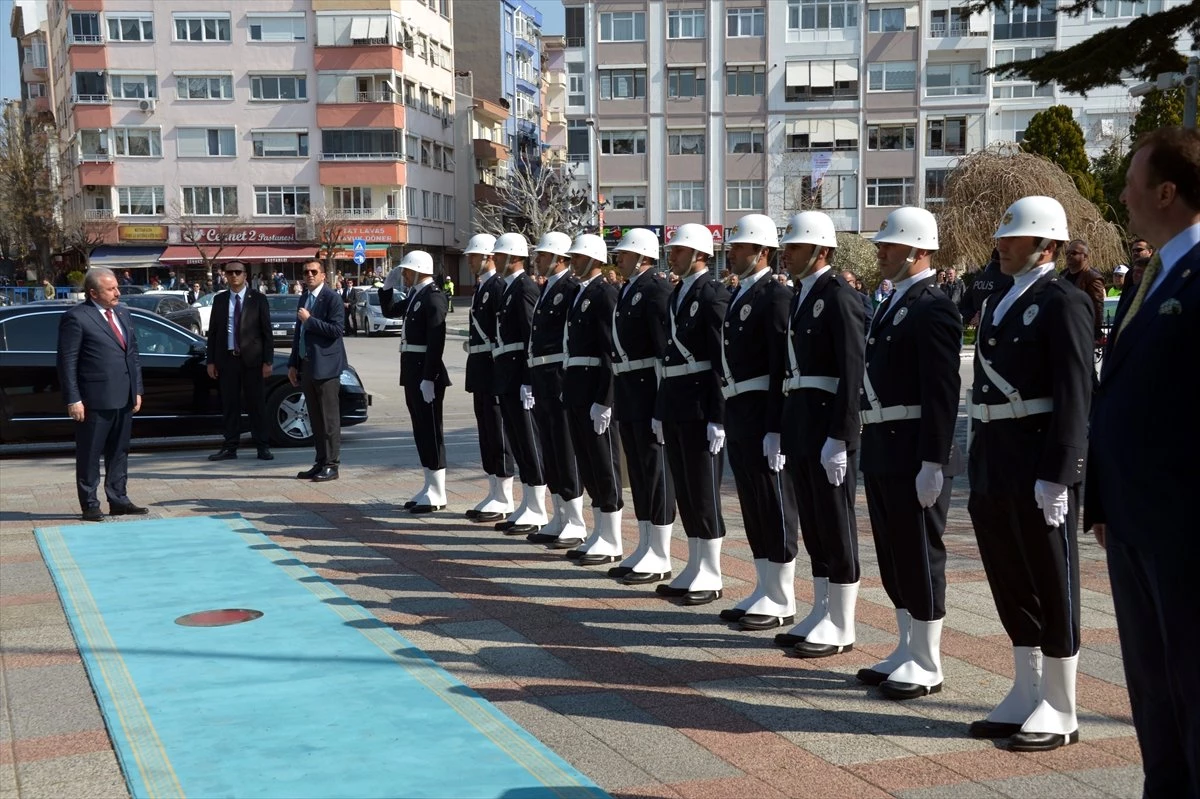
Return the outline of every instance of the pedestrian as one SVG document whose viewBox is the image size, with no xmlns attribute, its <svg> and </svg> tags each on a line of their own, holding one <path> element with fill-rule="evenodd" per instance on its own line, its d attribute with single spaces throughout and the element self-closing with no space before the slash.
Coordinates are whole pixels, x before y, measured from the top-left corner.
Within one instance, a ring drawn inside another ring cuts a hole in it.
<svg viewBox="0 0 1200 799">
<path fill-rule="evenodd" d="M 296 478 L 322 482 L 338 479 L 340 460 L 340 414 L 339 401 L 340 375 L 348 366 L 344 344 L 344 316 L 340 298 L 325 282 L 325 267 L 318 261 L 310 261 L 303 266 L 305 289 L 300 296 L 288 372 L 290 385 L 302 388 L 313 431 L 316 452 L 314 465 L 309 469 L 298 473 Z"/>
<path fill-rule="evenodd" d="M 874 311 L 874 305 L 869 295 L 862 290 L 862 284 L 861 280 L 854 272 L 847 270 L 843 270 L 841 274 L 843 281 L 857 293 L 858 298 L 864 309 L 865 314 L 868 319 L 871 317 Z"/>
<path fill-rule="evenodd" d="M 1094 341 L 1098 344 L 1102 339 L 1103 313 L 1103 304 L 1105 293 L 1104 281 L 1099 271 L 1090 266 L 1090 249 L 1084 240 L 1076 239 L 1068 243 L 1066 251 L 1067 268 L 1061 272 L 1061 275 L 1079 289 L 1085 292 L 1092 299 L 1094 315 Z"/>
<path fill-rule="evenodd" d="M 42 283 L 42 290 L 43 298 L 47 300 L 51 300 L 55 298 L 56 292 L 55 287 L 47 277 Z"/>
<path fill-rule="evenodd" d="M 454 308 L 454 303 L 455 285 L 452 279 L 449 275 L 446 275 L 442 287 L 443 292 L 447 299 L 449 312 L 453 312 Z"/>
<path fill-rule="evenodd" d="M 894 290 L 894 283 L 889 279 L 883 279 L 877 287 L 874 296 L 874 309 L 878 309 L 883 303 L 890 296 Z"/>
<path fill-rule="evenodd" d="M 1120 297 L 1122 293 L 1126 276 L 1129 271 L 1129 267 L 1124 264 L 1119 264 L 1113 271 L 1113 284 L 1108 289 L 1106 293 L 1106 297 Z"/>
<path fill-rule="evenodd" d="M 1009 288 L 1013 281 L 1012 277 L 1003 273 L 1000 268 L 999 251 L 994 248 L 988 263 L 972 275 L 969 284 L 958 305 L 960 315 L 965 325 L 972 327 L 977 326 L 979 313 L 985 300 L 990 296 L 1001 293 Z"/>
<path fill-rule="evenodd" d="M 224 424 L 224 441 L 220 450 L 208 457 L 212 461 L 236 459 L 241 437 L 241 418 L 244 410 L 249 420 L 251 437 L 260 460 L 274 460 L 269 447 L 268 424 L 265 403 L 265 381 L 273 372 L 274 348 L 269 307 L 265 295 L 248 287 L 246 264 L 232 260 L 222 268 L 230 288 L 214 298 L 207 338 L 207 372 L 210 379 L 217 379 Z"/>
<path fill-rule="evenodd" d="M 345 281 L 340 293 L 345 317 L 344 326 L 348 335 L 357 336 L 357 321 L 354 309 L 354 294 L 355 282 L 353 278 L 347 277 Z"/>
<path fill-rule="evenodd" d="M 1091 305 L 1087 297 L 1054 271 L 1058 251 L 1069 238 L 1066 213 L 1056 199 L 1030 195 L 1011 204 L 995 233 L 1002 271 L 1015 279 L 1011 288 L 986 300 L 976 339 L 973 386 L 967 398 L 971 429 L 968 466 L 971 489 L 968 506 L 980 553 L 999 616 L 1012 643 L 1015 679 L 1010 691 L 985 719 L 971 723 L 968 734 L 980 738 L 1006 738 L 1012 751 L 1048 751 L 1078 740 L 1075 687 L 1080 641 L 1080 594 L 1077 534 L 1079 493 L 1084 475 L 1088 414 L 1094 377 Z"/>
<path fill-rule="evenodd" d="M 1196 130 L 1165 126 L 1142 136 L 1135 145 L 1122 196 L 1132 226 L 1155 250 L 1131 301 L 1119 311 L 1108 344 L 1090 417 L 1084 524 L 1105 548 L 1124 667 L 1145 775 L 1146 797 L 1200 797 L 1200 639 L 1196 634 L 1200 597 L 1193 583 L 1200 568 L 1194 495 L 1196 454 L 1200 447 L 1200 419 L 1193 409 L 1200 390 L 1197 347 L 1200 334 L 1200 134 Z"/>
<path fill-rule="evenodd" d="M 945 272 L 945 278 L 939 287 L 946 295 L 956 307 L 960 304 L 965 293 L 965 286 L 963 281 L 957 277 L 957 269 L 950 267 Z"/>
<path fill-rule="evenodd" d="M 119 304 L 120 292 L 115 273 L 106 267 L 91 267 L 85 275 L 83 287 L 88 299 L 63 313 L 58 332 L 57 373 L 68 414 L 75 423 L 75 448 L 77 493 L 84 521 L 98 522 L 104 519 L 97 495 L 100 479 L 100 460 L 103 455 L 105 466 L 104 485 L 110 515 L 144 515 L 149 509 L 134 504 L 127 494 L 128 464 L 132 416 L 140 410 L 144 391 L 136 331 L 131 314 Z"/>
</svg>

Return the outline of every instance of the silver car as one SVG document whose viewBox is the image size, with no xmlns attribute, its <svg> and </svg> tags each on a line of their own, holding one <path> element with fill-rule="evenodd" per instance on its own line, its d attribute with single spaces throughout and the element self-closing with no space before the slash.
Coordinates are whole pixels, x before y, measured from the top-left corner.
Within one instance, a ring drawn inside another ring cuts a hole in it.
<svg viewBox="0 0 1200 799">
<path fill-rule="evenodd" d="M 400 333 L 402 326 L 402 320 L 385 317 L 382 312 L 378 290 L 374 288 L 362 288 L 354 290 L 354 311 L 359 333 L 364 333 L 369 336 L 379 333 L 389 332 Z"/>
</svg>

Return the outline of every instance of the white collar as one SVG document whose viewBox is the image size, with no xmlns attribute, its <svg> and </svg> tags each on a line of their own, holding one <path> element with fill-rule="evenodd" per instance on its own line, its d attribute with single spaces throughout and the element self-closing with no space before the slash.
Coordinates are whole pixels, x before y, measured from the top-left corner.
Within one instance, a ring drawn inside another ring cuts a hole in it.
<svg viewBox="0 0 1200 799">
<path fill-rule="evenodd" d="M 495 269 L 487 271 L 481 275 L 477 276 L 477 281 L 480 286 L 492 278 L 496 275 Z"/>
<path fill-rule="evenodd" d="M 682 280 L 680 297 L 685 296 L 696 281 L 700 276 L 707 273 L 707 270 L 702 270 L 691 274 Z"/>
<path fill-rule="evenodd" d="M 764 267 L 749 277 L 740 279 L 739 282 L 739 293 L 747 291 L 760 279 L 766 274 L 770 273 L 770 267 Z"/>
<path fill-rule="evenodd" d="M 1184 229 L 1177 234 L 1158 250 L 1162 265 L 1159 274 L 1163 274 L 1167 272 L 1200 242 L 1200 223 L 1196 223 Z"/>
<path fill-rule="evenodd" d="M 514 281 L 521 275 L 524 274 L 524 268 L 510 275 L 505 277 L 506 287 L 511 286 Z"/>
<path fill-rule="evenodd" d="M 933 276 L 935 272 L 932 268 L 928 268 L 920 272 L 894 284 L 894 289 L 891 298 L 891 306 L 895 307 L 899 301 L 910 287 L 920 281 Z"/>
<path fill-rule="evenodd" d="M 805 277 L 800 282 L 800 289 L 802 297 L 808 291 L 820 276 L 831 270 L 831 266 L 827 265 L 817 271 L 811 273 Z"/>
<path fill-rule="evenodd" d="M 548 289 L 560 278 L 567 274 L 569 270 L 567 267 L 557 272 L 547 276 L 545 285 Z"/>
</svg>

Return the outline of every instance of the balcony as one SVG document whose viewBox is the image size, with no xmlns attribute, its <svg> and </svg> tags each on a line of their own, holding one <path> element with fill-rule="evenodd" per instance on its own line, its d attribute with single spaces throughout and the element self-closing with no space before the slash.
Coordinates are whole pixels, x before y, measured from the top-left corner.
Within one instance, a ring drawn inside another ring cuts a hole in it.
<svg viewBox="0 0 1200 799">
<path fill-rule="evenodd" d="M 474 185 L 474 199 L 477 204 L 488 204 L 497 205 L 501 204 L 501 194 L 497 187 L 483 183 L 479 183 Z"/>
<path fill-rule="evenodd" d="M 107 152 L 84 152 L 80 154 L 80 162 L 85 163 L 106 163 L 113 161 L 113 156 Z"/>
<path fill-rule="evenodd" d="M 355 102 L 360 103 L 399 103 L 401 98 L 398 93 L 388 90 L 375 90 L 377 91 L 357 92 L 355 95 Z"/>
<path fill-rule="evenodd" d="M 585 37 L 571 37 L 567 36 L 565 40 L 565 46 L 568 48 L 581 48 L 585 46 Z"/>
<path fill-rule="evenodd" d="M 74 104 L 93 104 L 97 105 L 104 104 L 108 104 L 112 101 L 107 93 L 102 94 L 71 94 L 71 102 Z"/>
<path fill-rule="evenodd" d="M 68 34 L 68 46 L 77 45 L 99 45 L 103 44 L 103 36 L 96 34 Z"/>
<path fill-rule="evenodd" d="M 508 160 L 509 156 L 509 149 L 505 146 L 497 142 L 486 139 L 475 139 L 473 143 L 474 157 L 479 160 L 491 163 Z"/>
<path fill-rule="evenodd" d="M 980 83 L 972 85 L 949 86 L 935 87 L 927 87 L 925 93 L 925 97 L 929 98 L 940 97 L 984 96 L 983 87 Z"/>
<path fill-rule="evenodd" d="M 84 218 L 87 220 L 106 220 L 115 218 L 114 212 L 112 208 L 93 208 L 84 210 Z"/>
<path fill-rule="evenodd" d="M 108 162 L 83 162 L 78 165 L 78 183 L 85 186 L 113 186 L 117 184 L 116 175 L 116 165 L 110 161 Z"/>
<path fill-rule="evenodd" d="M 934 157 L 943 156 L 960 156 L 965 155 L 966 151 L 965 145 L 947 145 L 943 147 L 927 147 L 925 152 L 926 156 Z"/>
<path fill-rule="evenodd" d="M 398 102 L 372 101 L 345 103 L 317 103 L 317 124 L 321 128 L 334 130 L 360 128 L 380 128 L 403 129 L 405 125 L 405 107 Z"/>
<path fill-rule="evenodd" d="M 405 50 L 386 44 L 339 46 L 318 46 L 313 49 L 314 64 L 316 71 L 364 72 L 381 71 L 391 71 L 402 74 L 405 70 L 404 58 Z"/>
<path fill-rule="evenodd" d="M 564 111 L 560 109 L 548 109 L 546 115 L 546 120 L 549 125 L 566 125 L 566 116 Z"/>
<path fill-rule="evenodd" d="M 548 77 L 548 82 L 551 87 L 561 87 L 565 88 L 567 84 L 566 72 L 556 70 L 545 73 Z"/>
<path fill-rule="evenodd" d="M 362 154 L 320 154 L 318 166 L 320 184 L 328 186 L 401 186 L 406 184 L 406 172 L 407 166 L 402 154 L 364 153 Z"/>
<path fill-rule="evenodd" d="M 405 219 L 406 215 L 402 208 L 388 207 L 381 207 L 377 208 L 330 208 L 330 214 L 336 218 L 356 220 L 372 220 Z"/>
<path fill-rule="evenodd" d="M 976 35 L 986 35 L 986 31 L 974 32 L 971 31 L 967 22 L 963 21 L 955 21 L 948 24 L 944 22 L 934 22 L 930 24 L 929 33 L 930 38 L 961 37 Z"/>
</svg>

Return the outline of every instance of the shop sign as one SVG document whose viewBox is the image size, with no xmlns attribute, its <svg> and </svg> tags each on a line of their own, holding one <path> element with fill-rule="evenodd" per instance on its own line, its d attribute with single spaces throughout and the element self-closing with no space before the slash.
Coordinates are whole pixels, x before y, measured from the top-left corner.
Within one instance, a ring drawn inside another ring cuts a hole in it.
<svg viewBox="0 0 1200 799">
<path fill-rule="evenodd" d="M 297 239 L 295 226 L 256 226 L 254 227 L 201 227 L 180 230 L 180 242 L 187 244 L 254 244 L 295 243 Z"/>
<path fill-rule="evenodd" d="M 118 238 L 123 241 L 140 241 L 163 242 L 167 241 L 168 235 L 168 227 L 164 225 L 129 225 L 123 224 L 118 226 Z"/>
<path fill-rule="evenodd" d="M 398 223 L 382 222 L 369 222 L 348 224 L 338 226 L 339 240 L 344 243 L 350 243 L 357 239 L 362 239 L 367 243 L 393 244 L 402 242 L 401 227 Z"/>
</svg>

